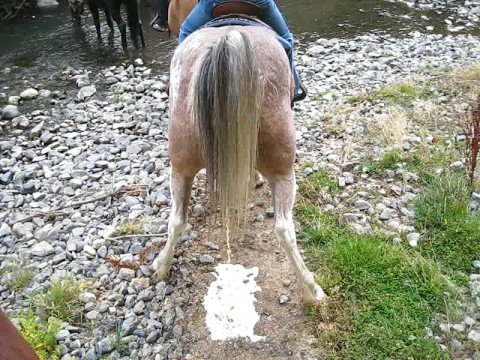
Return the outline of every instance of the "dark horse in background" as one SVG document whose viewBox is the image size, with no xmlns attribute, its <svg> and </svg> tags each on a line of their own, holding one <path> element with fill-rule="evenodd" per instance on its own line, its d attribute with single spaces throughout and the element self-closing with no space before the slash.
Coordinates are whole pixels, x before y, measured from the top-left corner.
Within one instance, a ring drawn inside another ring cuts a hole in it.
<svg viewBox="0 0 480 360">
<path fill-rule="evenodd" d="M 85 2 L 87 2 L 90 10 L 92 14 L 98 38 L 101 39 L 100 23 L 99 16 L 99 8 L 104 10 L 105 15 L 108 25 L 112 32 L 114 29 L 112 19 L 116 22 L 121 34 L 122 44 L 123 48 L 127 49 L 126 32 L 126 24 L 121 16 L 120 8 L 122 4 L 125 4 L 127 15 L 127 20 L 130 31 L 131 37 L 135 47 L 138 47 L 138 38 L 139 36 L 143 47 L 145 47 L 142 24 L 139 17 L 138 4 L 138 0 L 68 0 L 68 3 L 72 17 L 75 23 L 80 24 L 81 16 L 84 11 Z"/>
</svg>

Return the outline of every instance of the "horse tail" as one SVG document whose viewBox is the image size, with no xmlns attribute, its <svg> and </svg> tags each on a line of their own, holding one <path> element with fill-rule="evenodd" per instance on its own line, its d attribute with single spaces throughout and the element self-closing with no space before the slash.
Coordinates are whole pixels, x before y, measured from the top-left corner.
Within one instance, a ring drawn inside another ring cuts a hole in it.
<svg viewBox="0 0 480 360">
<path fill-rule="evenodd" d="M 204 161 L 205 161 L 212 214 L 219 208 L 224 231 L 228 232 L 238 228 L 241 222 L 246 219 L 249 197 L 254 185 L 256 169 L 259 120 L 259 104 L 262 94 L 262 90 L 258 68 L 252 50 L 252 46 L 246 34 L 237 30 L 232 30 L 219 38 L 217 42 L 209 49 L 193 79 L 190 96 L 190 111 L 199 131 Z M 230 218 L 236 213 L 236 221 L 231 225 Z"/>
</svg>

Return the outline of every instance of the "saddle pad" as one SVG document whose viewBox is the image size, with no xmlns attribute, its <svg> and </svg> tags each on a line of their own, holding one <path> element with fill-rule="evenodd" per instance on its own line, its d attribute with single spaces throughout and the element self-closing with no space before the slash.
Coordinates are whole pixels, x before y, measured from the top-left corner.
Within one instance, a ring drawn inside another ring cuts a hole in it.
<svg viewBox="0 0 480 360">
<path fill-rule="evenodd" d="M 258 19 L 244 15 L 237 14 L 233 14 L 216 18 L 208 22 L 198 29 L 209 28 L 214 28 L 226 26 L 254 26 L 266 28 L 270 30 L 274 33 L 276 38 L 284 48 L 284 49 L 288 50 L 289 46 L 288 42 L 277 34 L 270 26 Z"/>
</svg>

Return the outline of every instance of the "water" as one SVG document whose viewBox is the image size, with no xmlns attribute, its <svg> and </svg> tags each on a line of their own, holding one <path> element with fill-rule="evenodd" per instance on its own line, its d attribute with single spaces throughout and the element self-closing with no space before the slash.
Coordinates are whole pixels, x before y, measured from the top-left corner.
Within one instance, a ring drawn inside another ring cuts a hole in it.
<svg viewBox="0 0 480 360">
<path fill-rule="evenodd" d="M 168 34 L 155 31 L 148 25 L 154 14 L 152 7 L 140 5 L 141 15 L 147 45 L 146 49 L 135 49 L 131 47 L 126 54 L 122 49 L 118 29 L 112 34 L 104 21 L 101 13 L 103 42 L 97 40 L 91 16 L 88 14 L 81 27 L 73 27 L 68 10 L 64 3 L 54 7 L 33 9 L 14 19 L 0 24 L 0 81 L 17 84 L 23 79 L 35 80 L 45 83 L 56 80 L 61 71 L 69 67 L 78 68 L 93 68 L 109 66 L 128 60 L 141 57 L 156 70 L 164 71 L 168 68 L 169 58 L 176 43 Z M 277 0 L 296 36 L 303 42 L 311 37 L 350 37 L 370 32 L 391 34 L 402 36 L 413 30 L 424 30 L 427 25 L 435 25 L 435 31 L 444 32 L 446 27 L 443 21 L 447 14 L 439 15 L 432 11 L 424 12 L 413 10 L 404 5 L 377 0 Z M 15 69 L 10 73 L 1 75 L 6 67 Z M 431 20 L 421 20 L 420 15 L 427 15 Z"/>
</svg>

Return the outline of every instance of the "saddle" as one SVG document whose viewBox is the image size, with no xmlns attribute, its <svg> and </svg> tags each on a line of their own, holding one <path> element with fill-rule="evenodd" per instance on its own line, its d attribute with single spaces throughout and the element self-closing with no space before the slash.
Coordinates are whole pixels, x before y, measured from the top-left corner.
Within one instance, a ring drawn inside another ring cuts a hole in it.
<svg viewBox="0 0 480 360">
<path fill-rule="evenodd" d="M 258 5 L 245 0 L 226 0 L 214 5 L 212 12 L 213 19 L 216 19 L 220 17 L 235 15 L 244 15 L 257 18 L 261 20 L 263 15 L 263 11 Z"/>
</svg>

